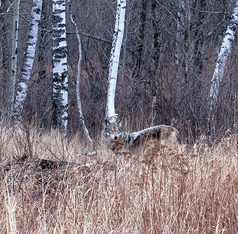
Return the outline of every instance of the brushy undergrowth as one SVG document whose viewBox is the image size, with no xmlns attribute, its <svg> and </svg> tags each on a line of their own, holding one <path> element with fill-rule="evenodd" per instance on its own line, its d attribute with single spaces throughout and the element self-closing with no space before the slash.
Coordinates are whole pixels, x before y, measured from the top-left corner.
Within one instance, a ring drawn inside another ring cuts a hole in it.
<svg viewBox="0 0 238 234">
<path fill-rule="evenodd" d="M 0 233 L 73 233 L 142 233 L 237 233 L 238 203 L 238 168 L 237 141 L 235 136 L 224 139 L 210 148 L 202 141 L 192 147 L 181 145 L 171 148 L 158 146 L 142 155 L 121 155 L 117 158 L 103 144 L 98 144 L 96 155 L 86 155 L 86 145 L 76 136 L 72 138 L 66 147 L 59 133 L 55 131 L 44 133 L 37 129 L 15 129 L 1 125 L 0 132 L 1 174 L 0 183 Z M 69 161 L 61 167 L 39 167 L 32 158 Z M 19 161 L 24 156 L 26 161 Z"/>
</svg>

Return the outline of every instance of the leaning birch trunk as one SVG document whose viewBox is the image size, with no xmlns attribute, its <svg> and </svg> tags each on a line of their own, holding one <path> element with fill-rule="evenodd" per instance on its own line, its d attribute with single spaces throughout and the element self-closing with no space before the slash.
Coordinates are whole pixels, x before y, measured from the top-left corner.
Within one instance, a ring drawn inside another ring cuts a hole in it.
<svg viewBox="0 0 238 234">
<path fill-rule="evenodd" d="M 84 133 L 90 145 L 90 147 L 94 152 L 94 147 L 92 139 L 89 134 L 89 132 L 86 126 L 84 117 L 82 107 L 80 93 L 80 85 L 81 67 L 82 54 L 81 47 L 81 40 L 78 29 L 77 25 L 74 20 L 72 14 L 72 12 L 70 12 L 70 18 L 72 23 L 75 27 L 76 33 L 77 38 L 79 47 L 78 46 L 79 54 L 78 67 L 77 76 L 76 89 L 77 99 L 78 109 L 80 117 L 81 122 L 83 127 Z M 70 4 L 70 0 L 68 1 Z"/>
<path fill-rule="evenodd" d="M 13 110 L 15 94 L 15 90 L 17 73 L 17 60 L 18 40 L 19 20 L 19 14 L 20 0 L 17 1 L 16 0 L 13 6 L 13 12 L 12 39 L 11 61 L 11 73 L 9 82 L 8 87 L 8 98 L 7 102 L 8 102 L 7 108 L 8 116 L 12 116 L 13 114 Z"/>
<path fill-rule="evenodd" d="M 238 1 L 237 1 L 233 11 L 231 22 L 229 24 L 226 31 L 225 36 L 223 40 L 216 64 L 216 65 L 212 79 L 209 94 L 209 117 L 208 121 L 211 126 L 213 134 L 215 130 L 214 120 L 216 109 L 217 101 L 219 93 L 219 89 L 221 81 L 222 81 L 227 60 L 229 55 L 231 51 L 231 44 L 234 39 L 236 30 L 237 29 L 238 19 Z"/>
<path fill-rule="evenodd" d="M 15 117 L 17 122 L 19 122 L 22 118 L 22 113 L 23 105 L 27 95 L 28 85 L 31 75 L 33 65 L 35 57 L 36 46 L 39 26 L 38 26 L 41 16 L 42 4 L 42 0 L 34 0 L 33 2 L 32 11 L 31 16 L 32 14 L 32 19 L 31 26 L 29 30 L 29 32 L 27 44 L 27 48 L 23 59 L 24 61 L 20 76 L 20 77 L 17 90 L 15 103 L 14 116 Z"/>
<path fill-rule="evenodd" d="M 53 0 L 53 116 L 52 118 L 54 127 L 60 127 L 66 138 L 67 133 L 68 119 L 68 83 L 67 60 L 67 54 L 66 31 L 66 5 L 65 1 Z"/>
<path fill-rule="evenodd" d="M 115 122 L 117 118 L 116 116 L 115 109 L 115 95 L 117 79 L 119 62 L 120 58 L 120 53 L 123 39 L 124 29 L 125 20 L 126 4 L 126 0 L 117 0 L 117 9 L 115 26 L 112 45 L 111 55 L 110 59 L 109 72 L 108 82 L 109 86 L 108 87 L 107 102 L 106 113 L 106 117 L 109 122 Z"/>
</svg>

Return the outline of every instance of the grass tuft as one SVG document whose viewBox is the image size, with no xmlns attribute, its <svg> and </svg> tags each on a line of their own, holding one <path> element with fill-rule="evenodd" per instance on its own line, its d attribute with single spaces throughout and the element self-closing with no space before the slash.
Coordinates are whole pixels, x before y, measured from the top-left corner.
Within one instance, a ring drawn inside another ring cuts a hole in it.
<svg viewBox="0 0 238 234">
<path fill-rule="evenodd" d="M 88 157 L 85 153 L 86 145 L 74 136 L 66 147 L 59 132 L 55 131 L 45 133 L 35 128 L 26 131 L 24 128 L 14 129 L 4 126 L 0 126 L 1 177 L 0 182 L 0 233 L 126 233 L 237 233 L 238 203 L 238 170 L 237 141 L 235 136 L 231 136 L 210 147 L 202 141 L 190 148 L 185 145 L 179 145 L 174 148 L 154 146 L 143 154 L 123 154 L 116 158 L 111 151 L 106 148 L 104 144 L 98 144 L 97 154 Z"/>
</svg>

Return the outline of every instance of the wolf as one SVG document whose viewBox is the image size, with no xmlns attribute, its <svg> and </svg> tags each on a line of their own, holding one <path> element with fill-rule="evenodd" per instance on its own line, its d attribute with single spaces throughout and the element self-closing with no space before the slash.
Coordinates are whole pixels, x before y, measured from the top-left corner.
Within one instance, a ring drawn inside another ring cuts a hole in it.
<svg viewBox="0 0 238 234">
<path fill-rule="evenodd" d="M 119 152 L 134 152 L 139 149 L 143 149 L 147 143 L 151 140 L 156 141 L 162 145 L 167 145 L 176 144 L 178 141 L 179 132 L 176 128 L 168 125 L 159 125 L 155 126 L 136 132 L 132 132 L 130 133 L 124 130 L 121 125 L 121 120 L 114 122 L 109 122 L 106 118 L 105 123 L 104 136 L 106 140 L 107 144 L 110 149 L 116 153 Z"/>
</svg>

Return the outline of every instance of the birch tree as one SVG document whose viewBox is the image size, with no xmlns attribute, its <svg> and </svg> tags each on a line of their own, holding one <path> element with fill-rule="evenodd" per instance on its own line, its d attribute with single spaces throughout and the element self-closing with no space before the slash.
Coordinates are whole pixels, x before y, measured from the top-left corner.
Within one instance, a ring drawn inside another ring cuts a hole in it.
<svg viewBox="0 0 238 234">
<path fill-rule="evenodd" d="M 16 96 L 15 107 L 15 112 L 14 114 L 18 121 L 22 118 L 21 114 L 23 107 L 23 105 L 27 95 L 28 85 L 29 81 L 31 77 L 31 73 L 35 57 L 36 45 L 37 44 L 38 30 L 39 26 L 38 26 L 41 16 L 42 4 L 42 0 L 34 0 L 33 3 L 31 16 L 32 18 L 31 26 L 30 26 L 27 44 L 27 48 L 23 59 L 24 61 L 19 80 Z"/>
<path fill-rule="evenodd" d="M 212 126 L 212 130 L 214 133 L 214 120 L 216 108 L 219 92 L 220 84 L 223 78 L 225 68 L 228 57 L 231 51 L 231 46 L 233 39 L 234 41 L 235 33 L 237 28 L 238 20 L 238 1 L 236 1 L 235 7 L 234 7 L 231 20 L 227 28 L 221 47 L 216 64 L 211 83 L 209 94 L 209 122 Z"/>
<path fill-rule="evenodd" d="M 117 8 L 115 26 L 112 45 L 110 60 L 109 70 L 108 83 L 107 106 L 106 109 L 106 117 L 109 122 L 114 122 L 118 119 L 117 118 L 115 111 L 115 96 L 117 79 L 121 48 L 123 40 L 124 28 L 125 21 L 126 5 L 126 0 L 117 0 Z"/>
<path fill-rule="evenodd" d="M 79 55 L 78 64 L 77 76 L 76 89 L 77 99 L 78 109 L 80 117 L 81 122 L 83 127 L 84 133 L 87 139 L 91 145 L 92 146 L 93 146 L 93 142 L 89 134 L 89 132 L 85 123 L 82 107 L 81 99 L 80 94 L 80 86 L 81 68 L 82 53 L 81 44 L 81 39 L 79 34 L 78 27 L 73 18 L 72 13 L 70 10 L 70 17 L 71 21 L 75 28 L 76 32 L 76 34 L 78 42 L 78 51 Z M 67 1 L 70 3 L 70 0 Z M 71 6 L 70 9 L 71 11 Z"/>
<path fill-rule="evenodd" d="M 11 70 L 9 82 L 8 87 L 8 112 L 9 116 L 12 116 L 13 114 L 13 109 L 15 94 L 17 71 L 17 62 L 18 57 L 17 55 L 18 45 L 18 41 L 19 21 L 19 14 L 20 0 L 18 0 L 14 2 L 13 7 L 13 13 L 12 32 L 12 36 L 11 40 L 12 40 L 11 59 Z"/>
<path fill-rule="evenodd" d="M 67 61 L 67 54 L 66 31 L 66 4 L 65 0 L 62 1 L 58 0 L 53 0 L 53 127 L 59 127 L 67 134 L 68 118 L 68 82 Z"/>
</svg>

